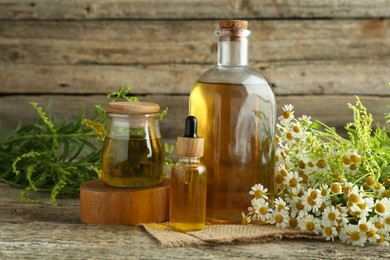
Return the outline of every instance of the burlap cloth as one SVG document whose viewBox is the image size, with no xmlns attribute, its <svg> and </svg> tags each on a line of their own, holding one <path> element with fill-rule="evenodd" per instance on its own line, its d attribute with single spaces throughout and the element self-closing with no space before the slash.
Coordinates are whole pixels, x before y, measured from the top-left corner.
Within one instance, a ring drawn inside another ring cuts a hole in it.
<svg viewBox="0 0 390 260">
<path fill-rule="evenodd" d="M 176 231 L 169 227 L 169 223 L 152 223 L 150 224 L 143 224 L 143 227 L 155 238 L 160 242 L 162 247 L 176 247 L 201 245 L 220 244 L 243 243 L 261 243 L 279 240 L 286 238 L 292 239 L 297 238 L 311 238 L 321 239 L 321 237 L 307 232 L 303 232 L 298 229 L 284 228 L 278 228 L 273 225 L 206 225 L 205 230 L 185 233 Z"/>
</svg>

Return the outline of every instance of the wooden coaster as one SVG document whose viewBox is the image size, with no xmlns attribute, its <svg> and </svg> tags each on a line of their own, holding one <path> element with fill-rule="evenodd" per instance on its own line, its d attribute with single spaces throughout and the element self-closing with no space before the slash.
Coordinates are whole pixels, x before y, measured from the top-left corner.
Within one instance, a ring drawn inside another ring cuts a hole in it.
<svg viewBox="0 0 390 260">
<path fill-rule="evenodd" d="M 169 220 L 169 201 L 170 179 L 165 179 L 160 185 L 146 188 L 123 188 L 113 187 L 106 184 L 101 180 L 95 180 L 87 182 L 81 185 L 80 190 L 80 217 L 83 222 L 89 224 L 107 224 L 130 225 L 136 225 L 144 223 L 161 222 Z"/>
</svg>

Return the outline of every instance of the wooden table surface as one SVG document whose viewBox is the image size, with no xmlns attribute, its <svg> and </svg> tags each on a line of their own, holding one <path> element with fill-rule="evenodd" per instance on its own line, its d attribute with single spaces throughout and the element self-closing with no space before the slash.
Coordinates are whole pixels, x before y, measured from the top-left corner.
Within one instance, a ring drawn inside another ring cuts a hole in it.
<svg viewBox="0 0 390 260">
<path fill-rule="evenodd" d="M 16 198 L 20 190 L 0 183 L 0 259 L 40 258 L 38 259 L 85 259 L 89 258 L 98 259 L 186 259 L 190 258 L 197 259 L 241 259 L 250 258 L 260 259 L 264 258 L 279 259 L 327 259 L 331 258 L 344 259 L 367 259 L 390 258 L 390 247 L 367 246 L 363 248 L 346 245 L 336 242 L 313 241 L 300 239 L 276 241 L 270 243 L 221 245 L 192 247 L 170 248 L 161 248 L 158 242 L 140 227 L 97 225 L 86 225 L 81 222 L 79 216 L 79 199 L 60 199 L 57 207 L 51 205 L 47 194 L 41 194 L 35 195 L 43 200 L 41 204 L 27 204 Z"/>
</svg>

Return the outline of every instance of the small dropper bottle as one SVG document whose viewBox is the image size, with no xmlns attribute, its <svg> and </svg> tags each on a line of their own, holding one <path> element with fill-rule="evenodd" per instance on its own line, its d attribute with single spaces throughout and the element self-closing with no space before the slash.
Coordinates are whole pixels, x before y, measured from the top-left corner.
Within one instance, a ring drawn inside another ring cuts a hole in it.
<svg viewBox="0 0 390 260">
<path fill-rule="evenodd" d="M 201 230 L 205 227 L 206 205 L 207 177 L 207 172 L 205 166 L 200 162 L 200 158 L 203 154 L 204 139 L 197 136 L 197 119 L 193 116 L 187 116 L 185 123 L 185 132 L 184 136 L 178 136 L 177 142 L 177 154 L 180 160 L 173 166 L 171 176 L 170 207 L 170 225 L 175 229 L 182 231 L 192 231 Z"/>
</svg>

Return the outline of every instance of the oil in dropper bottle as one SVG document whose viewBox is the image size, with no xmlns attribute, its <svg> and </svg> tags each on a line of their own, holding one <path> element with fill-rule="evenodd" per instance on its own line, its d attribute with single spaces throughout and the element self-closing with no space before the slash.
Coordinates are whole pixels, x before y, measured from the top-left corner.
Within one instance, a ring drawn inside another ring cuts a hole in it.
<svg viewBox="0 0 390 260">
<path fill-rule="evenodd" d="M 177 142 L 177 154 L 180 160 L 173 166 L 171 176 L 170 207 L 170 225 L 175 229 L 182 231 L 192 231 L 201 230 L 205 227 L 206 207 L 207 173 L 205 166 L 201 163 L 199 158 L 203 156 L 203 151 L 204 139 L 197 136 L 197 119 L 193 116 L 187 116 L 185 123 L 185 136 L 178 136 Z"/>
</svg>

